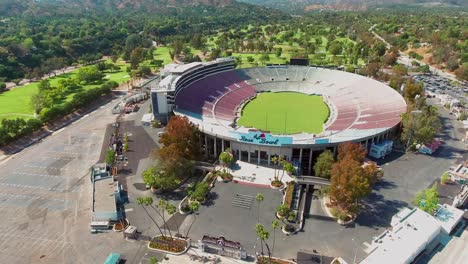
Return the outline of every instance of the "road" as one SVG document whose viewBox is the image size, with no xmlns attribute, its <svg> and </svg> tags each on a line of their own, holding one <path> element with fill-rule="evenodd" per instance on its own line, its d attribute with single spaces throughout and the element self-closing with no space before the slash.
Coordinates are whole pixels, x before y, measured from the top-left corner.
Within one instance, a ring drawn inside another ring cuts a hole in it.
<svg viewBox="0 0 468 264">
<path fill-rule="evenodd" d="M 412 66 L 412 62 L 414 61 L 420 64 L 421 65 L 428 65 L 431 72 L 447 79 L 458 82 L 457 78 L 452 74 L 439 69 L 432 66 L 422 61 L 412 58 L 411 58 L 402 52 L 398 50 L 398 54 L 399 56 L 397 62 L 401 64 L 405 65 L 409 67 Z M 376 23 L 369 28 L 369 30 L 374 36 L 376 38 L 383 42 L 386 46 L 387 50 L 393 47 L 392 45 L 374 31 L 374 30 L 377 25 Z"/>
<path fill-rule="evenodd" d="M 142 246 L 142 244 L 125 242 L 119 233 L 90 234 L 89 223 L 91 218 L 92 188 L 89 178 L 89 167 L 98 161 L 103 141 L 105 128 L 109 123 L 113 123 L 115 119 L 110 110 L 111 102 L 67 127 L 56 132 L 42 141 L 3 161 L 0 167 L 0 214 L 5 216 L 0 229 L 0 258 L 2 263 L 102 263 L 110 252 L 116 251 L 131 259 Z"/>
</svg>

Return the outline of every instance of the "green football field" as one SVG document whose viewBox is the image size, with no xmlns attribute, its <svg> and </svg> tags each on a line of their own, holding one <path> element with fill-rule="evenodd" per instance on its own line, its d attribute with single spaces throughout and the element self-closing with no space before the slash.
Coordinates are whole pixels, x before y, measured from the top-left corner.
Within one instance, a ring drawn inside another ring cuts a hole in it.
<svg viewBox="0 0 468 264">
<path fill-rule="evenodd" d="M 317 134 L 323 131 L 323 125 L 327 120 L 329 115 L 329 111 L 328 107 L 321 96 L 304 94 L 293 92 L 281 92 L 277 93 L 270 92 L 266 93 L 259 93 L 255 99 L 245 105 L 243 109 L 241 117 L 238 121 L 238 126 L 253 127 L 257 129 L 265 130 L 275 134 L 292 134 L 304 132 Z"/>
</svg>

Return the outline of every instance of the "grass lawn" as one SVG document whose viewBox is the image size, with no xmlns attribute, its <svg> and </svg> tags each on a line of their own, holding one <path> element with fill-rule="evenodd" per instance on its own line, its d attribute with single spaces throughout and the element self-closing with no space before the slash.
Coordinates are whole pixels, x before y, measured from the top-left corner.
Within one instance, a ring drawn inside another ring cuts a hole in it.
<svg viewBox="0 0 468 264">
<path fill-rule="evenodd" d="M 31 96 L 38 92 L 38 86 L 39 82 L 34 82 L 23 86 L 14 88 L 13 90 L 0 93 L 0 121 L 3 119 L 21 118 L 28 119 L 33 117 L 34 112 L 30 104 Z M 104 81 L 115 81 L 120 84 L 130 80 L 130 75 L 126 72 L 126 68 L 129 64 L 121 61 L 117 61 L 116 65 L 120 66 L 120 70 L 112 72 L 108 71 L 104 72 Z M 154 53 L 154 59 L 158 59 L 163 60 L 164 65 L 172 62 L 172 60 L 169 53 L 170 49 L 169 47 L 158 47 Z M 59 79 L 72 78 L 77 74 L 78 68 L 68 73 L 62 74 L 48 78 L 52 86 L 57 86 Z M 91 84 L 87 85 L 83 85 L 82 89 L 87 90 L 100 86 L 102 84 Z M 70 101 L 73 97 L 74 93 L 70 93 L 66 97 L 63 102 Z M 149 61 L 145 61 L 140 64 L 142 65 L 151 66 Z M 111 62 L 109 59 L 105 62 Z"/>
<path fill-rule="evenodd" d="M 27 119 L 29 114 L 29 119 L 34 113 L 34 112 L 30 104 L 30 100 L 31 96 L 38 92 L 38 82 L 31 83 L 0 94 L 0 120 L 7 118 L 15 118 L 19 117 Z M 110 72 L 104 72 L 105 80 L 110 80 L 118 82 L 119 84 L 129 80 L 130 78 L 127 72 L 125 71 L 127 64 L 118 62 L 117 64 L 121 67 L 120 71 Z M 52 86 L 57 86 L 59 79 L 69 78 L 73 78 L 76 74 L 78 70 L 73 70 L 73 71 L 48 78 Z M 86 90 L 100 86 L 100 84 L 92 84 L 88 85 L 83 85 L 83 89 Z M 68 101 L 72 99 L 74 92 L 66 96 L 64 101 Z"/>
<path fill-rule="evenodd" d="M 261 58 L 262 54 L 256 53 L 234 53 L 231 55 L 235 57 L 239 57 L 242 59 L 242 63 L 237 67 L 240 68 L 244 68 L 255 67 L 264 65 L 269 64 L 285 64 L 289 62 L 289 56 L 285 56 L 286 60 L 282 59 L 284 58 L 279 58 L 274 54 L 273 53 L 269 54 L 269 60 L 264 63 L 266 64 L 262 64 L 260 61 L 260 56 Z M 247 61 L 247 57 L 249 57 L 249 56 L 254 58 L 254 62 L 250 63 Z M 285 54 L 283 55 L 287 55 L 289 54 Z"/>
<path fill-rule="evenodd" d="M 172 61 L 169 51 L 171 50 L 169 46 L 168 48 L 167 46 L 165 47 L 159 47 L 155 50 L 153 55 L 155 60 L 163 60 L 163 64 L 165 65 L 173 62 Z"/>
<path fill-rule="evenodd" d="M 303 132 L 318 134 L 323 131 L 323 125 L 327 120 L 329 116 L 329 111 L 328 107 L 321 96 L 311 95 L 293 92 L 271 93 L 261 93 L 244 107 L 241 117 L 238 121 L 238 126 L 251 127 L 268 131 L 275 134 L 293 134 Z"/>
</svg>

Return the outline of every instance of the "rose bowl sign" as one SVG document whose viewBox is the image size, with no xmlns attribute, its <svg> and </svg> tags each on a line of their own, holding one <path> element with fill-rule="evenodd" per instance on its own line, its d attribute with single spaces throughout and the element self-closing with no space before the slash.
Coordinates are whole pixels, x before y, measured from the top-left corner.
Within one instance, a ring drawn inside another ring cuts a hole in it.
<svg viewBox="0 0 468 264">
<path fill-rule="evenodd" d="M 246 143 L 262 145 L 273 146 L 279 146 L 292 144 L 292 137 L 284 137 L 274 136 L 268 133 L 266 133 L 259 131 L 250 131 L 252 132 L 244 133 L 232 133 L 233 135 L 237 140 L 237 141 Z"/>
</svg>

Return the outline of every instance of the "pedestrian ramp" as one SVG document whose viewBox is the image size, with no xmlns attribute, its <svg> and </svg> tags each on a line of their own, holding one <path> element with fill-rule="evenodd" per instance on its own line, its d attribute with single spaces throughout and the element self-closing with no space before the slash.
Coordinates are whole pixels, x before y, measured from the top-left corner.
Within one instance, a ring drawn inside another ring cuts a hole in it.
<svg viewBox="0 0 468 264">
<path fill-rule="evenodd" d="M 248 209 L 252 209 L 251 208 L 255 199 L 255 197 L 253 196 L 240 194 L 236 194 L 233 199 L 232 202 L 232 206 L 237 207 Z"/>
</svg>

